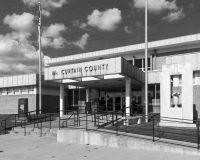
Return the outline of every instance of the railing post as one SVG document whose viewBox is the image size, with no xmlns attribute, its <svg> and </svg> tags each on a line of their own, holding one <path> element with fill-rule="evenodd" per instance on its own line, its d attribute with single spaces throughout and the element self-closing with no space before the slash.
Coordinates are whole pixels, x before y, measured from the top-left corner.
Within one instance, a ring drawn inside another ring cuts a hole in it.
<svg viewBox="0 0 200 160">
<path fill-rule="evenodd" d="M 59 130 L 60 128 L 60 112 L 59 114 Z"/>
<path fill-rule="evenodd" d="M 118 116 L 117 118 L 117 112 L 116 114 L 116 136 L 118 136 L 118 125 L 117 120 Z"/>
<path fill-rule="evenodd" d="M 6 135 L 6 126 L 7 128 L 6 123 L 7 120 L 3 121 L 5 122 L 5 128 L 4 126 L 5 132 Z"/>
<path fill-rule="evenodd" d="M 158 123 L 157 121 L 158 127 L 158 137 L 160 137 L 159 124 L 160 118 L 158 116 Z"/>
<path fill-rule="evenodd" d="M 87 127 L 88 127 L 87 124 L 87 110 L 86 112 L 86 132 L 88 128 Z"/>
<path fill-rule="evenodd" d="M 94 126 L 96 126 L 96 117 L 95 108 L 94 111 Z"/>
<path fill-rule="evenodd" d="M 77 125 L 78 127 L 79 117 L 79 109 L 77 112 Z"/>
<path fill-rule="evenodd" d="M 112 126 L 114 126 L 114 116 L 112 111 Z"/>
<path fill-rule="evenodd" d="M 75 125 L 75 115 L 73 110 L 74 118 L 74 127 Z"/>
<path fill-rule="evenodd" d="M 99 123 L 100 117 L 98 112 L 98 114 L 98 129 L 99 127 Z"/>
<path fill-rule="evenodd" d="M 35 113 L 34 115 L 34 129 L 35 127 Z"/>
<path fill-rule="evenodd" d="M 41 132 L 40 137 L 42 137 L 42 119 L 41 121 L 41 130 L 40 134 Z"/>
<path fill-rule="evenodd" d="M 50 130 L 51 128 L 51 112 L 50 114 Z"/>
<path fill-rule="evenodd" d="M 16 126 L 16 113 L 15 115 L 15 128 Z"/>
<path fill-rule="evenodd" d="M 153 143 L 154 141 L 154 117 L 153 119 Z"/>
<path fill-rule="evenodd" d="M 199 123 L 197 121 L 197 147 L 199 151 Z"/>
<path fill-rule="evenodd" d="M 24 132 L 25 130 L 24 136 L 26 136 L 26 121 L 24 121 Z"/>
</svg>

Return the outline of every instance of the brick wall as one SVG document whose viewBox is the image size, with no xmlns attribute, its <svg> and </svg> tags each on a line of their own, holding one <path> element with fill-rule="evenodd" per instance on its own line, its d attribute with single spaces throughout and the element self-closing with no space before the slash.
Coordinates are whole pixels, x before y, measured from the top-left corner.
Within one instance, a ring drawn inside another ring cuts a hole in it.
<svg viewBox="0 0 200 160">
<path fill-rule="evenodd" d="M 0 114 L 18 114 L 18 99 L 23 98 L 28 98 L 28 111 L 31 111 L 36 110 L 36 95 L 32 94 L 25 94 L 21 95 L 0 95 Z"/>
<path fill-rule="evenodd" d="M 28 111 L 36 111 L 34 110 L 39 109 L 39 95 L 31 94 L 24 94 L 22 95 L 0 95 L 0 114 L 18 114 L 18 99 L 23 98 L 28 98 Z M 42 109 L 46 108 L 55 107 L 59 107 L 59 96 L 45 95 L 43 95 L 42 98 Z"/>
</svg>

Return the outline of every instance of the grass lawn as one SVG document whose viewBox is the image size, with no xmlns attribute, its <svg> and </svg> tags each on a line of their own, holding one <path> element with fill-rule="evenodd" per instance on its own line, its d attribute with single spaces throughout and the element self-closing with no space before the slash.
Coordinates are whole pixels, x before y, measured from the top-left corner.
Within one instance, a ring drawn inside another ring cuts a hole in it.
<svg viewBox="0 0 200 160">
<path fill-rule="evenodd" d="M 186 142 L 197 143 L 197 128 L 186 128 L 168 127 L 161 127 L 154 126 L 154 130 L 155 140 L 159 138 L 162 138 L 175 140 L 182 141 Z M 122 125 L 122 122 L 119 122 L 118 125 L 118 131 L 122 132 L 126 132 L 127 129 L 128 134 L 129 133 L 138 134 L 140 135 L 153 136 L 153 126 L 152 122 L 144 123 L 137 125 L 131 125 L 126 128 L 126 126 Z M 104 129 L 112 130 L 116 130 L 116 126 L 111 126 L 107 127 L 104 127 Z"/>
</svg>

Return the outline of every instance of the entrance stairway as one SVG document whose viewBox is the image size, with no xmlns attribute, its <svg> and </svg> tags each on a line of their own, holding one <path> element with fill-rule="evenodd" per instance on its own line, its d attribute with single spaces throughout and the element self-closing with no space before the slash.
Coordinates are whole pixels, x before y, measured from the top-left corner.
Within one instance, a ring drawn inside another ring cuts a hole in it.
<svg viewBox="0 0 200 160">
<path fill-rule="evenodd" d="M 95 123 L 94 116 L 95 115 L 88 114 L 86 120 L 86 116 L 82 115 L 79 115 L 79 117 L 77 120 L 77 115 L 73 115 L 69 114 L 67 115 L 63 115 L 60 119 L 60 129 L 74 129 L 87 130 L 96 130 L 100 125 L 109 126 L 113 124 L 110 123 L 112 120 L 112 115 L 104 115 L 102 114 L 96 115 L 96 121 Z M 59 117 L 58 117 L 51 121 L 45 121 L 45 120 L 41 122 L 39 121 L 31 124 L 27 124 L 25 127 L 23 124 L 23 127 L 19 126 L 17 127 L 13 127 L 11 131 L 10 130 L 10 134 L 18 134 L 29 135 L 46 136 L 57 137 L 57 130 L 59 130 Z M 118 119 L 121 119 L 121 117 L 119 114 Z M 66 123 L 66 119 L 67 121 L 67 126 Z M 87 125 L 86 123 L 87 121 Z M 96 122 L 96 126 L 95 124 Z"/>
</svg>

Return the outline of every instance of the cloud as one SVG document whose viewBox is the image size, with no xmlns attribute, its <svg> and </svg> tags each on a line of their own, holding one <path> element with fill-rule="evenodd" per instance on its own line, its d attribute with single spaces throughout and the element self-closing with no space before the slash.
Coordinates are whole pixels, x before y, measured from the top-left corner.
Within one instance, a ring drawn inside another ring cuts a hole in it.
<svg viewBox="0 0 200 160">
<path fill-rule="evenodd" d="M 40 0 L 22 0 L 22 2 L 26 5 L 30 7 L 34 7 L 38 6 L 39 2 L 41 1 L 41 4 L 42 8 L 49 10 L 57 8 L 61 8 L 64 4 L 67 4 L 67 0 L 42 0 L 42 1 Z"/>
<path fill-rule="evenodd" d="M 52 24 L 48 27 L 45 27 L 42 33 L 42 39 L 41 37 L 42 47 L 52 47 L 56 49 L 63 48 L 65 47 L 65 43 L 68 42 L 61 36 L 61 32 L 65 31 L 66 29 L 67 31 L 67 26 L 66 28 L 64 24 L 59 24 L 55 23 L 57 24 Z"/>
<path fill-rule="evenodd" d="M 176 4 L 176 0 L 174 0 L 170 2 L 166 0 L 148 0 L 148 11 L 151 13 L 158 13 L 164 10 L 178 10 L 178 8 Z M 145 1 L 147 0 L 133 0 L 134 6 L 136 8 L 141 9 L 145 8 Z"/>
<path fill-rule="evenodd" d="M 79 20 L 74 20 L 73 22 L 72 20 L 72 25 L 75 27 L 79 27 L 80 23 Z"/>
<path fill-rule="evenodd" d="M 117 28 L 117 24 L 119 24 L 120 23 L 122 19 L 121 15 L 121 11 L 119 9 L 115 8 L 111 9 L 109 9 L 102 12 L 98 11 L 100 10 L 95 9 L 92 13 L 91 15 L 88 15 L 87 20 L 88 20 L 87 25 L 89 25 L 93 27 L 95 27 L 101 30 L 106 31 L 112 31 L 116 29 Z"/>
<path fill-rule="evenodd" d="M 42 15 L 44 15 L 46 17 L 50 17 L 51 13 L 49 11 L 42 9 L 42 13 L 41 11 Z"/>
<path fill-rule="evenodd" d="M 134 32 L 128 28 L 130 27 L 126 26 L 125 25 L 124 31 L 129 34 L 132 33 Z"/>
<path fill-rule="evenodd" d="M 42 0 L 41 3 L 42 9 L 43 7 L 42 14 L 47 17 L 51 16 L 50 15 L 50 12 L 48 12 L 56 9 L 63 8 L 61 7 L 69 2 L 66 0 Z M 23 3 L 29 7 L 34 7 L 38 6 L 38 4 L 40 0 L 22 0 Z"/>
<path fill-rule="evenodd" d="M 177 21 L 184 18 L 185 17 L 185 13 L 183 13 L 183 8 L 181 8 L 181 9 L 175 12 L 173 12 L 173 11 L 168 14 L 167 16 L 162 18 L 162 20 L 166 21 L 170 23 L 176 21 Z"/>
<path fill-rule="evenodd" d="M 73 22 L 72 20 L 72 25 L 75 27 L 81 28 L 79 29 L 90 30 L 86 27 L 88 27 L 88 25 L 84 23 L 80 23 L 80 21 L 78 20 L 74 20 Z"/>
<path fill-rule="evenodd" d="M 33 46 L 29 43 L 28 39 L 30 35 L 26 33 L 22 34 L 23 33 L 14 32 L 4 35 L 0 35 L 0 76 L 13 75 L 19 74 L 32 73 L 37 72 L 38 68 L 38 55 L 34 46 Z"/>
<path fill-rule="evenodd" d="M 64 24 L 60 24 L 56 23 L 55 24 L 51 24 L 49 27 L 45 27 L 42 34 L 43 37 L 52 37 L 53 38 L 60 37 L 60 32 L 67 30 L 67 26 L 66 28 Z"/>
<path fill-rule="evenodd" d="M 60 37 L 53 38 L 41 37 L 42 47 L 46 47 L 44 48 L 49 47 L 51 47 L 57 49 L 64 48 L 65 46 L 66 40 L 64 38 Z"/>
<path fill-rule="evenodd" d="M 21 15 L 16 15 L 15 13 L 12 15 L 8 15 L 4 18 L 3 22 L 5 22 L 3 23 L 7 25 L 12 29 L 18 31 L 33 32 L 35 30 L 34 19 L 34 15 L 33 15 L 29 13 L 25 13 L 25 12 Z"/>
<path fill-rule="evenodd" d="M 138 21 L 136 24 L 137 27 L 140 28 L 145 28 L 145 25 L 144 27 L 142 22 Z"/>
<path fill-rule="evenodd" d="M 87 45 L 88 40 L 90 36 L 86 33 L 83 35 L 82 36 L 78 41 L 74 42 L 72 42 L 73 44 L 79 47 L 84 50 L 86 45 Z"/>
</svg>

